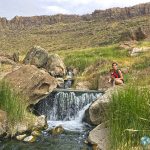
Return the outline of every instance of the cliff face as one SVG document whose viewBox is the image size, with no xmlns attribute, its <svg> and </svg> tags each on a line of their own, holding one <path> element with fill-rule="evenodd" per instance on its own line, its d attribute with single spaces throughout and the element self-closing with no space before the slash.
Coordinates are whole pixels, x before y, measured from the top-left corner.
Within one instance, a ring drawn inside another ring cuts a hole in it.
<svg viewBox="0 0 150 150">
<path fill-rule="evenodd" d="M 146 15 L 150 15 L 150 3 L 144 3 L 146 4 L 141 4 L 133 6 L 133 7 L 117 8 L 107 9 L 103 11 L 101 10 L 97 10 L 92 13 L 92 17 L 97 18 L 101 18 L 106 19 L 104 18 L 111 19 L 127 19 L 133 17 Z"/>
<path fill-rule="evenodd" d="M 19 17 L 17 16 L 13 18 L 13 19 L 9 21 L 5 18 L 0 18 L 0 27 L 3 28 L 8 28 L 12 29 L 19 28 L 30 27 L 34 26 L 49 25 L 54 24 L 60 22 L 65 22 L 63 23 L 72 22 L 78 21 L 82 18 L 80 16 L 74 15 L 63 15 L 59 14 L 61 15 L 47 16 L 41 16 L 25 17 L 21 17 L 21 16 Z"/>
<path fill-rule="evenodd" d="M 93 14 L 80 16 L 76 15 L 62 15 L 46 16 L 42 16 L 24 17 L 19 17 L 17 16 L 12 19 L 13 20 L 8 20 L 5 18 L 0 18 L 0 29 L 6 29 L 4 28 L 14 29 L 18 29 L 28 27 L 38 26 L 45 25 L 49 25 L 54 24 L 60 22 L 66 23 L 69 22 L 85 21 L 88 20 L 109 20 L 118 19 L 118 20 L 122 19 L 126 19 L 137 16 L 150 15 L 150 3 L 146 3 L 144 4 L 140 4 L 132 7 L 120 8 L 114 8 L 103 10 L 96 10 L 92 13 Z"/>
</svg>

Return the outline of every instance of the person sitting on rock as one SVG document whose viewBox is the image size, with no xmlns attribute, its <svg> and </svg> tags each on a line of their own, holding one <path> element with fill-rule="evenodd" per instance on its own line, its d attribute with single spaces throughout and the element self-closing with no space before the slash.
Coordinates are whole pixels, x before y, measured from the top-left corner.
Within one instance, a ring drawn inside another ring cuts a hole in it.
<svg viewBox="0 0 150 150">
<path fill-rule="evenodd" d="M 112 69 L 110 71 L 110 77 L 109 81 L 113 86 L 116 85 L 122 85 L 124 83 L 123 76 L 123 75 L 120 69 L 118 69 L 118 64 L 114 62 L 113 64 L 112 62 Z"/>
</svg>

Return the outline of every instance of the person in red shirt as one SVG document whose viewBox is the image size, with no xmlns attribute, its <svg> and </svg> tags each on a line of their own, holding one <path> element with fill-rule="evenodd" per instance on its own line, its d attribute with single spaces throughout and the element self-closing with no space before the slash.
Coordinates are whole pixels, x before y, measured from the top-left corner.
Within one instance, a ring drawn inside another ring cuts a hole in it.
<svg viewBox="0 0 150 150">
<path fill-rule="evenodd" d="M 112 83 L 113 87 L 115 85 L 122 85 L 124 83 L 123 76 L 123 75 L 120 69 L 118 69 L 118 64 L 114 62 L 112 65 L 112 69 L 110 71 L 110 77 L 109 82 Z"/>
</svg>

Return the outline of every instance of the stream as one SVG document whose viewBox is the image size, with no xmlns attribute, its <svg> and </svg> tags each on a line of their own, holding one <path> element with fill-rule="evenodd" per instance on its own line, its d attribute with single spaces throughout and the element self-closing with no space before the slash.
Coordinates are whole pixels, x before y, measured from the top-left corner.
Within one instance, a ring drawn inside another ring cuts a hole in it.
<svg viewBox="0 0 150 150">
<path fill-rule="evenodd" d="M 47 97 L 35 105 L 34 109 L 38 114 L 47 116 L 48 130 L 60 125 L 66 130 L 63 134 L 55 136 L 50 134 L 46 131 L 43 131 L 41 136 L 33 143 L 27 143 L 19 141 L 12 139 L 0 141 L 0 150 L 91 150 L 91 147 L 84 143 L 87 137 L 88 133 L 92 128 L 91 126 L 86 123 L 82 121 L 85 111 L 89 106 L 95 100 L 103 94 L 98 91 L 76 91 L 60 90 L 52 92 L 48 97 Z"/>
</svg>

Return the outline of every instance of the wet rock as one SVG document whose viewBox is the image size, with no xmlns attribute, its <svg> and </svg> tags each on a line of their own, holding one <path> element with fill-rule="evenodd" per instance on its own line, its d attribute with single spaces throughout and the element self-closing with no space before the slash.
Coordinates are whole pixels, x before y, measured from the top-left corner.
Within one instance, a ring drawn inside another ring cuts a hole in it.
<svg viewBox="0 0 150 150">
<path fill-rule="evenodd" d="M 0 111 L 0 136 L 6 132 L 7 130 L 7 113 L 5 111 L 1 110 Z"/>
<path fill-rule="evenodd" d="M 108 121 L 107 123 L 103 123 L 99 125 L 90 132 L 88 138 L 88 142 L 93 145 L 92 148 L 93 146 L 93 150 L 108 150 L 109 148 L 109 134 Z"/>
<path fill-rule="evenodd" d="M 45 68 L 52 76 L 57 77 L 63 77 L 66 73 L 66 67 L 64 63 L 60 57 L 56 54 L 53 54 L 49 55 L 47 63 Z"/>
<path fill-rule="evenodd" d="M 100 98 L 91 104 L 89 108 L 85 111 L 85 115 L 83 119 L 86 122 L 92 125 L 98 125 L 106 121 L 107 119 L 107 115 L 110 99 L 110 98 L 112 94 L 112 93 L 116 91 L 118 87 L 117 86 L 113 88 L 110 88 L 106 91 L 104 95 L 100 97 Z"/>
<path fill-rule="evenodd" d="M 37 130 L 33 131 L 32 131 L 31 135 L 36 136 L 40 136 L 41 134 L 41 132 Z"/>
<path fill-rule="evenodd" d="M 16 139 L 20 141 L 21 141 L 28 135 L 25 134 L 20 135 L 16 136 Z"/>
<path fill-rule="evenodd" d="M 30 65 L 23 65 L 18 69 L 6 75 L 4 79 L 6 79 L 14 88 L 25 96 L 25 98 L 27 98 L 29 104 L 34 104 L 38 102 L 40 100 L 45 97 L 51 92 L 53 91 L 53 89 L 57 87 L 57 83 L 55 79 L 46 72 L 43 70 L 38 69 L 36 66 Z"/>
<path fill-rule="evenodd" d="M 36 141 L 36 137 L 31 135 L 32 136 L 29 136 L 23 139 L 25 140 L 22 141 L 32 143 Z"/>
<path fill-rule="evenodd" d="M 39 68 L 44 67 L 46 65 L 48 58 L 48 52 L 44 49 L 39 46 L 35 46 L 32 48 L 31 49 L 27 54 L 23 61 L 24 64 L 28 64 L 37 66 Z"/>
<path fill-rule="evenodd" d="M 53 135 L 59 135 L 63 133 L 64 132 L 64 128 L 60 125 L 61 126 L 58 126 L 50 130 L 49 133 Z"/>
</svg>

